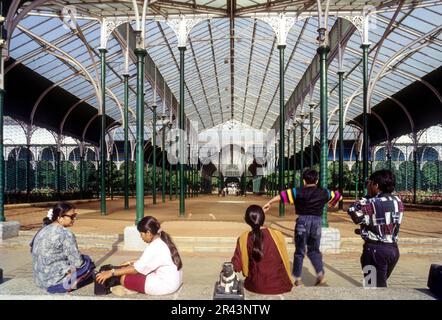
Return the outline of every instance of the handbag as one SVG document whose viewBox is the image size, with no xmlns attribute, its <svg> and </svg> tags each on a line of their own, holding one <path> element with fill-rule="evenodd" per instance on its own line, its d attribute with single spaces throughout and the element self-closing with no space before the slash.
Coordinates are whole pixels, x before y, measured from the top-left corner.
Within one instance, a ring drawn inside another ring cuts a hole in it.
<svg viewBox="0 0 442 320">
<path fill-rule="evenodd" d="M 96 275 L 100 272 L 104 271 L 108 271 L 114 269 L 119 269 L 122 267 L 120 266 L 114 266 L 110 264 L 108 264 L 100 267 L 99 271 L 94 274 L 94 294 L 97 295 L 107 295 L 111 293 L 111 287 L 115 286 L 119 284 L 119 277 L 113 276 L 108 279 L 103 282 L 105 283 L 98 283 L 96 280 Z"/>
</svg>

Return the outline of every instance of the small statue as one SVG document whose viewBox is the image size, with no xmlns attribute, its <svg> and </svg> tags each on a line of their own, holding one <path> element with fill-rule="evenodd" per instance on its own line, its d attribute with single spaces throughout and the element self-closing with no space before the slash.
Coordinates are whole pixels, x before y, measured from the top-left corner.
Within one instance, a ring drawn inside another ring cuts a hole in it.
<svg viewBox="0 0 442 320">
<path fill-rule="evenodd" d="M 222 267 L 222 271 L 220 272 L 220 276 L 219 281 L 216 282 L 215 286 L 214 299 L 240 299 L 240 300 L 244 299 L 244 295 L 242 285 L 242 281 L 239 280 L 237 275 L 234 271 L 233 263 L 229 262 L 225 262 Z"/>
</svg>

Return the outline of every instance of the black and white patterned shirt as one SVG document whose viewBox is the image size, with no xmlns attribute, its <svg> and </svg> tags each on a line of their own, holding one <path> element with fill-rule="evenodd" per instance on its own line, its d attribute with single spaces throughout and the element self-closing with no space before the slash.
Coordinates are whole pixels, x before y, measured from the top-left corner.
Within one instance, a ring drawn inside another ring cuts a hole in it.
<svg viewBox="0 0 442 320">
<path fill-rule="evenodd" d="M 348 213 L 355 224 L 361 225 L 361 237 L 366 241 L 392 244 L 397 242 L 398 235 L 404 212 L 404 208 L 403 203 L 398 196 L 386 193 L 381 193 L 371 198 L 363 198 L 355 203 L 348 209 Z"/>
</svg>

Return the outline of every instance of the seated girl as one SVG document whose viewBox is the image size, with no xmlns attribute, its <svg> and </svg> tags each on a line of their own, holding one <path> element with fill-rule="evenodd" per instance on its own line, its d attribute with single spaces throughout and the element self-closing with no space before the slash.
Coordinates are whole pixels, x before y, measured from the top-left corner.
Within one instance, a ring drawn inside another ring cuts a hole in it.
<svg viewBox="0 0 442 320">
<path fill-rule="evenodd" d="M 160 224 L 157 219 L 151 216 L 146 216 L 138 223 L 137 228 L 143 241 L 149 244 L 144 251 L 142 255 L 138 260 L 126 262 L 122 268 L 104 271 L 96 275 L 96 282 L 103 283 L 112 276 L 118 277 L 121 285 L 128 290 L 153 295 L 161 295 L 170 294 L 178 290 L 182 283 L 182 262 L 177 249 L 170 236 L 160 228 Z"/>
<path fill-rule="evenodd" d="M 257 205 L 251 205 L 246 209 L 245 219 L 246 223 L 251 227 L 252 231 L 247 231 L 241 235 L 238 239 L 234 255 L 231 261 L 234 266 L 235 272 L 241 271 L 245 277 L 244 286 L 249 291 L 262 294 L 279 294 L 292 291 L 293 281 L 290 271 L 290 264 L 284 238 L 281 232 L 267 228 L 262 228 L 265 218 L 263 209 Z"/>
<path fill-rule="evenodd" d="M 73 225 L 77 215 L 74 206 L 65 202 L 60 202 L 53 207 L 43 221 L 44 227 L 37 232 L 30 244 L 32 256 L 34 279 L 38 287 L 44 288 L 51 293 L 63 293 L 72 291 L 92 282 L 94 265 L 89 256 L 80 254 L 74 234 L 68 228 Z"/>
</svg>

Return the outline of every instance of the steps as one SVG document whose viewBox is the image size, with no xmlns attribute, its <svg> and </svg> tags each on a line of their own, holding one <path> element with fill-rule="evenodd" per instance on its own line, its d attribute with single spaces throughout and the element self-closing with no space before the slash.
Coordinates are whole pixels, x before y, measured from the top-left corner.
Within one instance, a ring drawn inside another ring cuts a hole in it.
<svg viewBox="0 0 442 320">
<path fill-rule="evenodd" d="M 176 236 L 172 238 L 181 252 L 194 253 L 214 252 L 219 253 L 228 253 L 233 254 L 237 241 L 237 237 L 194 237 Z M 98 234 L 76 234 L 77 243 L 81 251 L 85 249 L 123 250 L 124 244 L 123 235 L 115 234 L 110 235 Z M 399 248 L 401 254 L 413 254 L 438 255 L 442 254 L 442 238 L 399 238 Z M 28 246 L 36 231 L 20 231 L 18 237 L 8 239 L 0 242 L 0 247 L 19 247 Z M 348 237 L 346 238 L 341 238 L 341 247 L 338 253 L 342 254 L 349 253 L 361 253 L 363 242 L 361 238 L 357 237 Z M 292 238 L 287 237 L 286 242 L 289 255 L 292 255 L 295 250 L 294 244 Z"/>
</svg>

